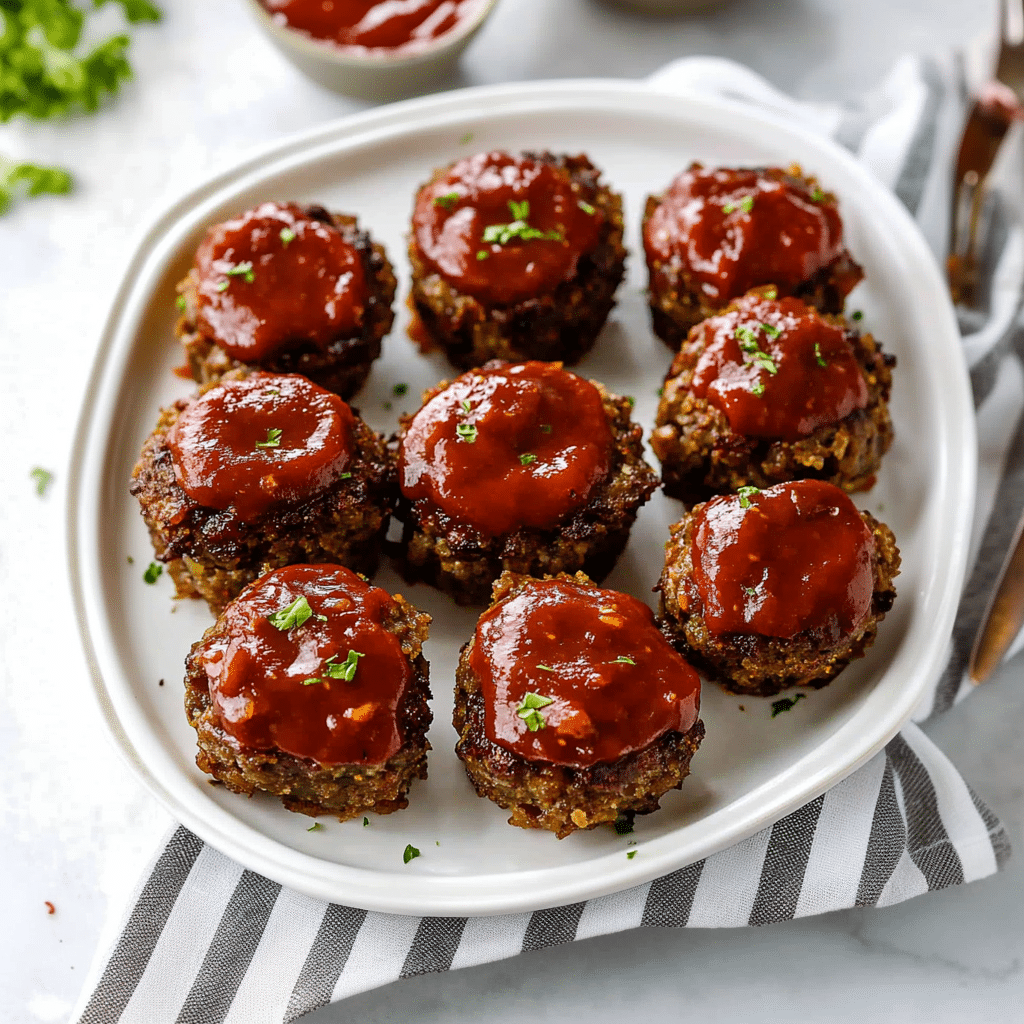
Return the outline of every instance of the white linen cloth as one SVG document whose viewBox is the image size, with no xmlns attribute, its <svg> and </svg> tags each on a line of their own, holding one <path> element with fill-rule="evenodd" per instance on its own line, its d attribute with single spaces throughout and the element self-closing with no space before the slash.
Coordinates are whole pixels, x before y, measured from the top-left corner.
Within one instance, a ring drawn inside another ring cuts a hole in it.
<svg viewBox="0 0 1024 1024">
<path fill-rule="evenodd" d="M 978 879 L 997 871 L 1010 852 L 1003 826 L 921 731 L 910 723 L 874 759 L 824 795 L 736 846 L 661 878 L 617 894 L 550 910 L 481 918 L 423 918 L 362 911 L 302 896 L 239 866 L 181 827 L 174 831 L 135 892 L 110 947 L 100 950 L 72 1020 L 81 1024 L 275 1024 L 296 1019 L 316 1007 L 409 975 L 469 966 L 560 943 L 637 927 L 714 927 L 758 925 L 855 906 L 893 904 L 930 890 Z M 937 254 L 944 251 L 948 217 L 948 175 L 967 100 L 962 60 L 904 59 L 876 92 L 849 106 L 796 104 L 749 71 L 727 60 L 688 57 L 652 77 L 651 88 L 703 90 L 771 107 L 851 148 L 910 209 Z M 1024 269 L 1024 242 L 1015 209 L 997 197 L 991 205 L 989 312 L 961 326 L 977 406 L 981 457 L 972 563 L 951 643 L 948 666 L 915 716 L 919 720 L 947 709 L 972 689 L 964 669 L 984 603 L 1024 502 L 1024 332 L 1016 321 Z"/>
</svg>

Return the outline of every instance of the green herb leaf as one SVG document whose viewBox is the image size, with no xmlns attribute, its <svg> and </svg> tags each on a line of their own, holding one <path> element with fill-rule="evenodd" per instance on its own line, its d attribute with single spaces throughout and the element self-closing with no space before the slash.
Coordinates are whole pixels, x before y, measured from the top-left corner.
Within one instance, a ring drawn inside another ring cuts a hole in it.
<svg viewBox="0 0 1024 1024">
<path fill-rule="evenodd" d="M 224 273 L 229 277 L 236 276 L 243 276 L 246 283 L 253 283 L 255 279 L 253 264 L 249 261 L 243 261 L 233 266 Z"/>
<path fill-rule="evenodd" d="M 256 442 L 255 448 L 275 448 L 280 445 L 280 441 L 283 431 L 277 428 L 268 428 L 267 432 L 267 436 L 265 440 Z"/>
<path fill-rule="evenodd" d="M 759 378 L 753 382 L 750 388 L 751 393 L 757 396 L 763 395 L 765 388 L 764 384 Z"/>
<path fill-rule="evenodd" d="M 287 247 L 296 237 L 296 233 L 291 229 L 287 227 L 283 227 L 279 232 L 279 236 L 284 246 Z"/>
<path fill-rule="evenodd" d="M 466 414 L 470 414 L 472 411 L 472 406 L 468 399 L 463 399 L 460 403 L 461 407 Z"/>
<path fill-rule="evenodd" d="M 324 664 L 325 673 L 331 678 L 340 679 L 349 682 L 353 682 L 358 666 L 358 659 L 364 657 L 364 653 L 350 649 L 345 661 L 341 663 L 336 663 L 336 655 L 331 656 Z"/>
<path fill-rule="evenodd" d="M 473 443 L 476 441 L 478 432 L 475 424 L 459 424 L 455 430 L 459 439 L 468 443 Z"/>
<path fill-rule="evenodd" d="M 855 321 L 860 321 L 863 317 L 863 311 L 858 310 L 851 313 L 851 319 Z"/>
<path fill-rule="evenodd" d="M 53 479 L 53 473 L 41 467 L 34 467 L 30 472 L 29 476 L 35 481 L 36 494 L 41 497 L 45 495 L 46 491 Z"/>
<path fill-rule="evenodd" d="M 271 625 L 279 630 L 284 631 L 303 625 L 313 613 L 306 596 L 302 595 L 286 606 L 266 617 Z"/>
<path fill-rule="evenodd" d="M 820 187 L 815 186 L 811 194 L 811 198 L 813 202 L 821 202 L 825 200 L 826 196 Z"/>
<path fill-rule="evenodd" d="M 368 827 L 370 823 L 370 822 L 367 816 L 363 816 L 363 827 Z"/>
<path fill-rule="evenodd" d="M 215 290 L 218 292 L 223 292 L 227 290 L 230 286 L 230 281 L 225 279 L 218 283 Z"/>
<path fill-rule="evenodd" d="M 630 850 L 632 851 L 627 851 L 626 855 L 628 859 L 632 860 L 636 855 L 638 851 L 636 850 Z"/>
<path fill-rule="evenodd" d="M 461 197 L 460 193 L 456 191 L 451 192 L 435 197 L 433 202 L 435 206 L 438 206 L 450 211 L 459 201 Z"/>
<path fill-rule="evenodd" d="M 402 397 L 408 392 L 409 386 L 407 383 L 401 382 L 395 384 L 392 389 L 393 394 L 397 397 Z"/>
<path fill-rule="evenodd" d="M 723 205 L 722 210 L 727 215 L 739 210 L 745 213 L 750 213 L 754 204 L 754 196 L 748 195 L 741 200 L 737 202 L 730 201 Z"/>
<path fill-rule="evenodd" d="M 577 205 L 583 212 L 591 216 L 595 214 L 596 210 L 591 204 L 583 200 L 578 200 Z"/>
<path fill-rule="evenodd" d="M 420 856 L 421 855 L 419 850 L 410 844 L 406 846 L 403 855 L 403 861 L 406 865 L 412 860 Z"/>
<path fill-rule="evenodd" d="M 185 312 L 187 305 L 185 297 L 182 295 L 178 295 L 176 299 L 176 305 L 177 309 L 181 312 Z"/>
<path fill-rule="evenodd" d="M 743 587 L 744 593 L 748 596 L 754 596 L 757 594 L 757 590 L 755 587 L 745 586 Z"/>
<path fill-rule="evenodd" d="M 773 301 L 777 299 L 778 293 L 777 288 L 771 286 L 763 290 L 764 298 L 770 301 Z"/>
<path fill-rule="evenodd" d="M 156 562 L 150 562 L 143 575 L 144 582 L 150 585 L 155 584 L 157 580 L 162 573 L 164 567 Z"/>
<path fill-rule="evenodd" d="M 737 489 L 737 493 L 740 499 L 740 504 L 741 508 L 746 509 L 751 507 L 751 503 L 750 498 L 755 495 L 760 493 L 760 489 L 753 486 L 743 486 Z"/>
<path fill-rule="evenodd" d="M 556 670 L 552 667 L 545 664 L 538 664 L 537 667 L 540 671 L 541 670 L 554 673 Z"/>
<path fill-rule="evenodd" d="M 537 455 L 530 453 L 523 453 L 519 455 L 520 464 L 525 467 L 528 466 L 537 461 Z"/>
<path fill-rule="evenodd" d="M 345 479 L 349 479 L 353 476 L 351 472 L 344 472 L 339 475 L 339 479 L 343 480 Z"/>
<path fill-rule="evenodd" d="M 517 714 L 525 723 L 529 731 L 535 732 L 546 727 L 546 722 L 540 713 L 541 709 L 553 703 L 555 699 L 527 691 L 517 710 Z"/>
<path fill-rule="evenodd" d="M 530 205 L 527 200 L 520 201 L 510 200 L 507 204 L 514 219 L 524 221 L 529 217 Z"/>
<path fill-rule="evenodd" d="M 314 822 L 307 830 L 307 832 L 321 831 L 323 828 L 322 824 L 318 822 Z"/>
<path fill-rule="evenodd" d="M 799 693 L 791 698 L 783 698 L 772 703 L 771 708 L 771 718 L 774 718 L 783 713 L 788 711 L 800 700 L 807 696 L 803 693 Z"/>
<path fill-rule="evenodd" d="M 627 656 L 619 656 L 610 663 L 613 664 L 623 664 L 636 665 L 636 661 Z"/>
<path fill-rule="evenodd" d="M 476 254 L 476 258 L 479 262 L 488 258 L 490 254 L 485 250 L 478 250 Z"/>
<path fill-rule="evenodd" d="M 814 349 L 817 365 L 821 367 L 827 367 L 828 363 L 822 354 L 820 348 L 820 343 L 815 342 Z"/>
<path fill-rule="evenodd" d="M 761 323 L 760 326 L 768 336 L 774 340 L 778 338 L 782 332 L 778 327 L 767 323 Z"/>
</svg>

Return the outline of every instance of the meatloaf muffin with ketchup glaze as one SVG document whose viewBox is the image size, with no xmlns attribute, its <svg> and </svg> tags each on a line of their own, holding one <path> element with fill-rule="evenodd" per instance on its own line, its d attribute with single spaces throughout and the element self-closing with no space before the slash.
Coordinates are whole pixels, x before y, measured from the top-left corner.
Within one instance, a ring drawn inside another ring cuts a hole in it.
<svg viewBox="0 0 1024 1024">
<path fill-rule="evenodd" d="M 686 657 L 732 693 L 768 696 L 793 686 L 823 687 L 851 661 L 862 656 L 875 640 L 878 625 L 892 606 L 896 594 L 892 579 L 899 573 L 900 557 L 892 532 L 868 513 L 858 511 L 843 490 L 822 481 L 804 480 L 776 485 L 763 491 L 748 486 L 735 495 L 720 496 L 694 508 L 672 529 L 660 582 L 662 627 Z"/>
<path fill-rule="evenodd" d="M 657 486 L 658 477 L 643 459 L 641 428 L 630 420 L 631 400 L 619 397 L 551 362 L 506 363 L 495 361 L 426 393 L 422 409 L 403 420 L 398 442 L 400 500 L 396 516 L 403 522 L 402 555 L 407 578 L 425 580 L 451 594 L 461 604 L 486 604 L 494 581 L 505 570 L 537 576 L 582 570 L 599 579 L 608 573 L 627 541 L 635 515 Z"/>
<path fill-rule="evenodd" d="M 810 477 L 827 480 L 850 492 L 869 488 L 894 435 L 888 407 L 894 357 L 885 355 L 871 334 L 861 334 L 840 317 L 822 316 L 796 298 L 774 299 L 774 286 L 753 290 L 729 305 L 722 313 L 697 324 L 675 358 L 664 386 L 650 445 L 661 462 L 664 491 L 689 503 L 746 486 L 767 487 L 786 480 Z"/>
<path fill-rule="evenodd" d="M 510 825 L 554 831 L 560 839 L 574 831 L 654 811 L 667 790 L 680 787 L 705 730 L 699 718 L 700 684 L 697 674 L 661 634 L 648 607 L 630 596 L 594 586 L 583 573 L 542 580 L 505 573 L 495 586 L 492 605 L 480 618 L 474 636 L 462 651 L 456 674 L 454 724 L 460 736 L 456 750 L 478 794 L 511 811 Z"/>
<path fill-rule="evenodd" d="M 650 279 L 649 298 L 654 333 L 676 350 L 694 326 L 755 286 L 775 285 L 780 296 L 797 296 L 824 313 L 841 314 L 846 297 L 864 274 L 844 247 L 842 223 L 835 196 L 821 189 L 814 178 L 803 175 L 798 167 L 753 169 L 705 168 L 696 162 L 674 179 L 664 196 L 648 198 L 643 225 L 643 237 Z"/>
<path fill-rule="evenodd" d="M 494 359 L 576 362 L 592 347 L 614 303 L 614 294 L 624 272 L 622 198 L 600 182 L 600 173 L 585 156 L 491 152 L 465 158 L 437 172 L 417 194 L 409 246 L 413 285 L 410 303 L 416 316 L 411 333 L 425 346 L 442 348 L 455 366 L 465 369 Z"/>
<path fill-rule="evenodd" d="M 305 565 L 282 568 L 262 577 L 235 599 L 191 650 L 186 662 L 186 712 L 198 738 L 197 765 L 236 793 L 250 795 L 259 790 L 280 797 L 286 808 L 313 816 L 329 814 L 343 821 L 366 812 L 389 813 L 407 806 L 407 794 L 413 778 L 426 778 L 427 730 L 430 724 L 428 666 L 421 653 L 431 620 L 397 595 L 393 597 L 340 565 Z"/>
<path fill-rule="evenodd" d="M 355 415 L 343 400 L 301 376 L 234 371 L 230 378 L 208 386 L 195 397 L 162 410 L 157 427 L 145 443 L 129 489 L 138 498 L 158 560 L 167 563 L 179 596 L 202 596 L 216 614 L 249 583 L 268 569 L 301 562 L 338 562 L 365 573 L 375 570 L 383 537 L 397 497 L 394 458 L 384 440 Z"/>
<path fill-rule="evenodd" d="M 392 325 L 396 279 L 383 247 L 362 230 L 353 216 L 331 213 L 320 206 L 267 202 L 209 230 L 197 253 L 194 267 L 179 285 L 181 315 L 178 330 L 194 380 L 207 383 L 242 365 L 279 373 L 301 373 L 326 389 L 347 399 L 361 387 Z"/>
</svg>

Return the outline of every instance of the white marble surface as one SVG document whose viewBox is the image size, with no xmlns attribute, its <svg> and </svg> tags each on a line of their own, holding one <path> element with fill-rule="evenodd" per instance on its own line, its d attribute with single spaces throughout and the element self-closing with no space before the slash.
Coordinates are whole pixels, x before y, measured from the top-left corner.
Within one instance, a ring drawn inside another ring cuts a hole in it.
<svg viewBox="0 0 1024 1024">
<path fill-rule="evenodd" d="M 127 255 L 147 224 L 178 194 L 261 144 L 360 108 L 303 80 L 261 40 L 240 3 L 163 0 L 166 21 L 137 31 L 132 55 L 139 73 L 117 101 L 98 115 L 57 124 L 0 126 L 0 154 L 73 166 L 80 182 L 74 197 L 22 203 L 0 222 L 0 372 L 5 394 L 0 416 L 5 487 L 0 492 L 0 803 L 4 841 L 0 847 L 0 1020 L 14 1024 L 65 1020 L 84 980 L 108 908 L 122 902 L 170 821 L 122 764 L 103 736 L 79 647 L 67 584 L 63 535 L 68 451 L 97 337 Z M 629 932 L 455 973 L 397 983 L 307 1018 L 312 1021 L 520 1022 L 589 1019 L 596 1023 L 638 1017 L 667 1022 L 692 1013 L 719 1021 L 1007 1021 L 1024 1019 L 1024 855 L 997 877 L 885 910 L 853 911 L 761 930 Z M 734 57 L 803 99 L 849 97 L 873 84 L 903 52 L 951 46 L 981 31 L 993 16 L 994 0 L 737 0 L 711 15 L 649 22 L 590 0 L 506 0 L 467 56 L 457 85 L 563 76 L 643 76 L 677 56 L 701 52 Z M 1019 657 L 977 695 L 928 729 L 1024 849 L 1024 738 L 1024 665 Z M 36 497 L 28 472 L 36 465 L 54 469 L 57 478 L 45 498 Z"/>
</svg>

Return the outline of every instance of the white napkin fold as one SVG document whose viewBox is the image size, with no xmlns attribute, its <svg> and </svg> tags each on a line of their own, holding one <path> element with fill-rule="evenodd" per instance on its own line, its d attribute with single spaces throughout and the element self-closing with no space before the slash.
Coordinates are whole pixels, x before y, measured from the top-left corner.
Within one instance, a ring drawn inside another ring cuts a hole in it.
<svg viewBox="0 0 1024 1024">
<path fill-rule="evenodd" d="M 642 926 L 711 927 L 764 924 L 855 906 L 893 904 L 927 891 L 982 878 L 996 871 L 1010 853 L 1005 831 L 939 750 L 912 723 L 869 763 L 828 792 L 762 832 L 708 859 L 621 893 L 550 910 L 482 918 L 422 918 L 361 911 L 302 896 L 243 868 L 180 827 L 175 830 L 133 896 L 110 948 L 101 949 L 72 1020 L 84 1024 L 279 1024 L 317 1007 L 405 976 L 469 966 L 568 941 Z M 652 76 L 652 89 L 699 89 L 768 107 L 848 146 L 906 203 L 937 253 L 944 250 L 948 215 L 948 172 L 964 112 L 966 88 L 963 60 L 904 59 L 879 89 L 856 104 L 817 106 L 797 103 L 733 61 L 687 57 Z M 973 564 L 952 639 L 948 667 L 917 713 L 918 719 L 946 709 L 972 689 L 963 676 L 966 659 L 991 581 L 1024 503 L 1024 334 L 1016 319 L 1024 271 L 1024 239 L 1018 224 L 998 201 L 992 205 L 991 297 L 987 316 L 962 326 L 978 410 L 981 456 Z"/>
</svg>

